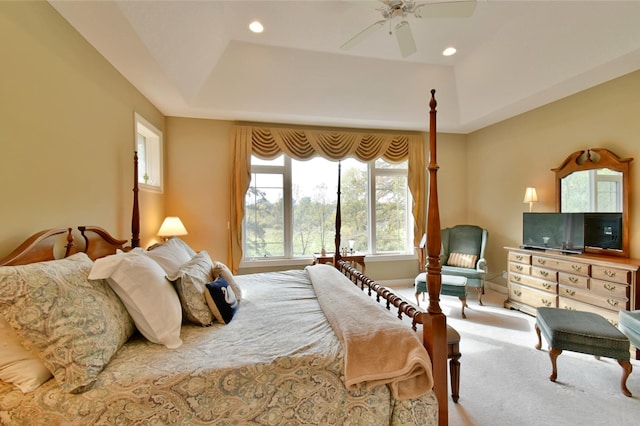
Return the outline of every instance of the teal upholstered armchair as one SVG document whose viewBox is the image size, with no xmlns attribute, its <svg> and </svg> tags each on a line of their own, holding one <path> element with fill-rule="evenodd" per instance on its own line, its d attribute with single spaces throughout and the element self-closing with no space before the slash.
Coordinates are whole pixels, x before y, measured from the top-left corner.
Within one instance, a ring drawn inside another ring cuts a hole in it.
<svg viewBox="0 0 640 426">
<path fill-rule="evenodd" d="M 442 275 L 446 275 L 461 276 L 467 278 L 467 287 L 477 288 L 478 293 L 478 299 L 481 306 L 482 304 L 481 296 L 484 290 L 484 282 L 487 269 L 485 257 L 485 252 L 488 236 L 488 231 L 478 226 L 472 225 L 457 225 L 450 228 L 441 229 L 442 247 L 442 252 L 440 256 L 440 263 L 442 267 Z"/>
</svg>

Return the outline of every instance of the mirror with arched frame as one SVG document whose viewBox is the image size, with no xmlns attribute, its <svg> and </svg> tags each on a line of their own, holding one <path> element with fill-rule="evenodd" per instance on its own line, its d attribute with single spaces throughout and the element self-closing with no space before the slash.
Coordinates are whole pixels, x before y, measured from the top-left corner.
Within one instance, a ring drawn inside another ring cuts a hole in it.
<svg viewBox="0 0 640 426">
<path fill-rule="evenodd" d="M 552 169 L 556 176 L 556 211 L 561 212 L 584 213 L 622 213 L 622 244 L 620 250 L 606 250 L 599 247 L 585 247 L 585 252 L 629 257 L 629 196 L 630 190 L 629 165 L 633 158 L 626 158 L 622 159 L 610 151 L 602 148 L 594 148 L 575 152 L 568 156 L 559 167 Z"/>
</svg>

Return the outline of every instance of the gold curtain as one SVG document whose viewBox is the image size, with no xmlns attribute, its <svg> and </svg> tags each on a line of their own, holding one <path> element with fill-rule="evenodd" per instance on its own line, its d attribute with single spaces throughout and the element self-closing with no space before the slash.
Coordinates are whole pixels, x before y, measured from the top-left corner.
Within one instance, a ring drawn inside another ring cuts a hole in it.
<svg viewBox="0 0 640 426">
<path fill-rule="evenodd" d="M 399 162 L 408 158 L 408 185 L 413 198 L 412 212 L 414 219 L 414 245 L 417 245 L 425 231 L 426 221 L 426 181 L 425 142 L 423 136 L 410 134 L 406 135 L 377 132 L 370 132 L 281 128 L 271 128 L 248 126 L 236 126 L 234 134 L 234 149 L 233 180 L 231 194 L 229 261 L 233 273 L 237 273 L 242 255 L 242 225 L 245 196 L 250 184 L 250 158 L 252 154 L 265 159 L 272 159 L 283 153 L 294 159 L 303 160 L 318 156 L 333 160 L 340 160 L 350 156 L 366 162 L 379 158 L 392 162 Z"/>
</svg>

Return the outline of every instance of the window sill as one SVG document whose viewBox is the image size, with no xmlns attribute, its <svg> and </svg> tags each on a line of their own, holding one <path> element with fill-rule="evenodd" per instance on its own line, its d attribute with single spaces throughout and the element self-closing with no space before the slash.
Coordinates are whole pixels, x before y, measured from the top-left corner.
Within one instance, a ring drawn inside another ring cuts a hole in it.
<svg viewBox="0 0 640 426">
<path fill-rule="evenodd" d="M 238 267 L 245 268 L 284 267 L 288 266 L 298 267 L 312 264 L 313 260 L 312 256 L 307 257 L 289 258 L 265 258 L 243 259 Z M 414 254 L 402 253 L 404 254 L 377 254 L 373 255 L 367 254 L 365 258 L 366 263 L 388 262 L 399 261 L 405 261 L 416 260 L 417 256 Z"/>
</svg>

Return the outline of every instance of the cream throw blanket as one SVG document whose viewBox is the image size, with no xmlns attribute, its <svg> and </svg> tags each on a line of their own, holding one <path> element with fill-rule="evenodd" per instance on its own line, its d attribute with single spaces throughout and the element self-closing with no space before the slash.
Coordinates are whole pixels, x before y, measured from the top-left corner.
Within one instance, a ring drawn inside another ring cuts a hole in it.
<svg viewBox="0 0 640 426">
<path fill-rule="evenodd" d="M 390 312 L 367 296 L 356 286 L 333 266 L 318 264 L 307 268 L 320 304 L 334 331 L 343 345 L 345 353 L 345 384 L 349 390 L 362 383 L 377 384 L 387 384 L 397 400 L 417 398 L 433 388 L 433 381 L 430 358 L 417 334 Z"/>
</svg>

